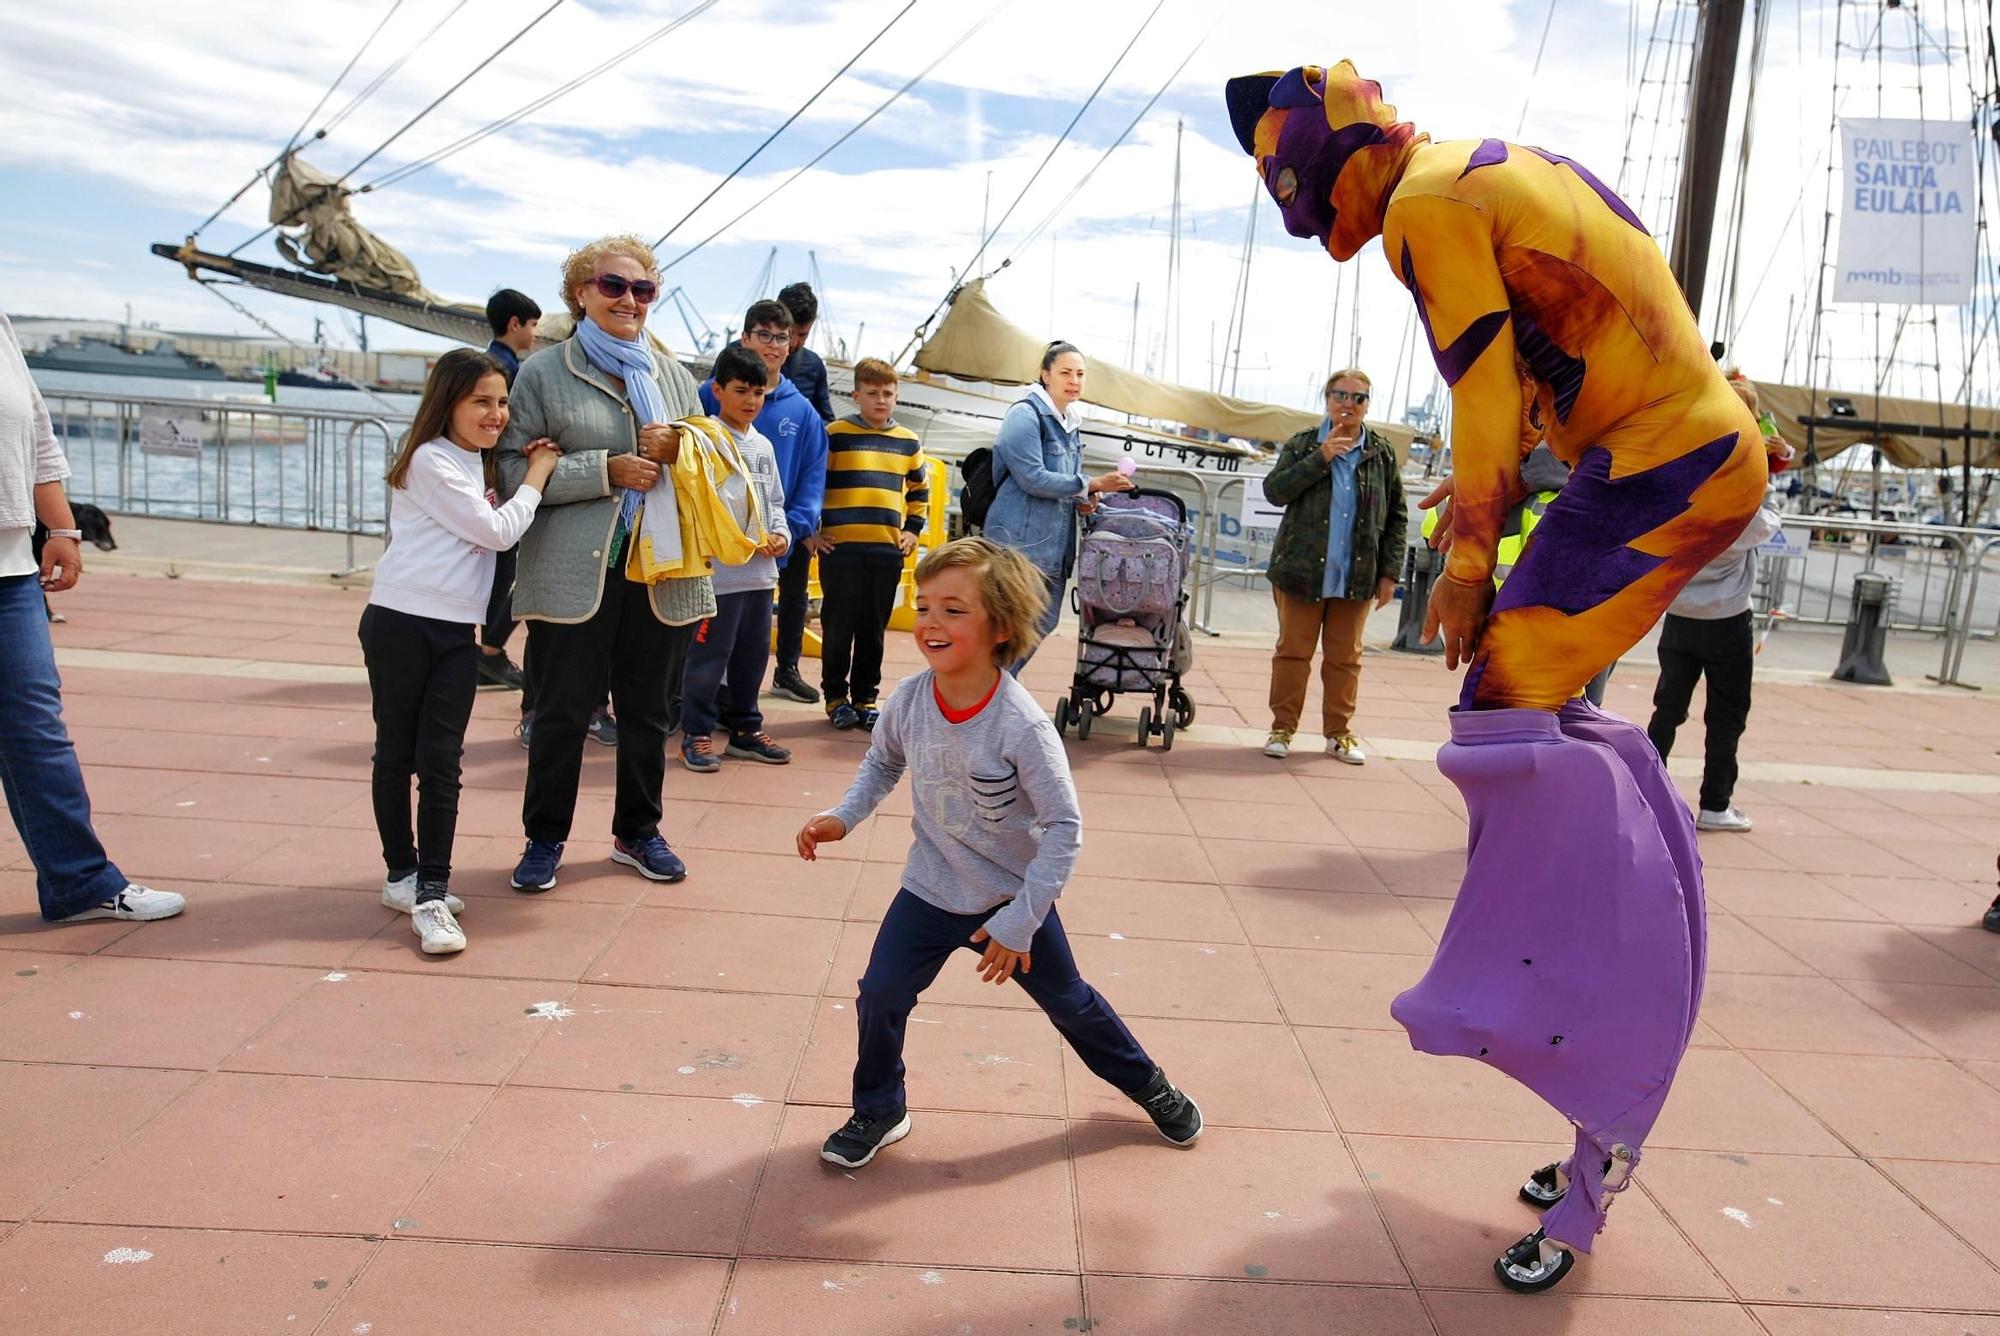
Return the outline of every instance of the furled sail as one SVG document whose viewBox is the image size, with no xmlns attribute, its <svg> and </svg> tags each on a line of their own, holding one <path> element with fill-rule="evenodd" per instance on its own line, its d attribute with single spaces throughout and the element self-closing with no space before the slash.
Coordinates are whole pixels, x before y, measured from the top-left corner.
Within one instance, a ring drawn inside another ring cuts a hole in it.
<svg viewBox="0 0 2000 1336">
<path fill-rule="evenodd" d="M 359 224 L 349 208 L 349 193 L 337 180 L 309 164 L 295 152 L 286 154 L 273 174 L 269 220 L 275 227 L 304 229 L 297 237 L 279 232 L 276 245 L 288 260 L 306 270 L 422 302 L 436 303 L 441 300 L 424 288 L 415 266 L 402 253 Z"/>
<path fill-rule="evenodd" d="M 1299 431 L 1317 427 L 1321 414 L 1241 399 L 1169 383 L 1087 355 L 1084 401 L 1100 407 L 1164 422 L 1178 423 L 1257 441 L 1283 441 Z M 1003 384 L 1025 384 L 1036 381 L 1046 344 L 1003 317 L 986 296 L 983 279 L 976 279 L 957 289 L 943 323 L 915 354 L 918 368 L 957 377 Z"/>
<path fill-rule="evenodd" d="M 1805 387 L 1755 381 L 1761 408 L 1773 414 L 1781 436 L 1803 454 L 1808 444 L 1808 419 L 1814 451 L 1824 460 L 1857 443 L 1879 447 L 1886 462 L 1900 468 L 1962 467 L 1969 439 L 1972 467 L 2000 467 L 2000 409 L 1878 395 L 1865 391 Z"/>
</svg>

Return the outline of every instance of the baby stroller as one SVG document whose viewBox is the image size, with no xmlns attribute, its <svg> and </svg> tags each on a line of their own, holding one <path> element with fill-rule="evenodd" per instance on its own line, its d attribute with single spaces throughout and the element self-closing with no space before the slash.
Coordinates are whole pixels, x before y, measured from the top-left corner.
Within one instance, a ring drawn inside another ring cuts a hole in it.
<svg viewBox="0 0 2000 1336">
<path fill-rule="evenodd" d="M 1169 492 L 1142 489 L 1099 495 L 1095 510 L 1083 518 L 1073 598 L 1080 625 L 1079 651 L 1070 692 L 1057 703 L 1055 721 L 1059 733 L 1072 724 L 1079 739 L 1088 739 L 1093 718 L 1108 713 L 1117 694 L 1147 692 L 1154 700 L 1138 714 L 1138 743 L 1144 747 L 1155 734 L 1169 750 L 1176 731 L 1192 724 L 1196 709 L 1180 680 L 1192 663 L 1191 639 L 1184 623 L 1187 600 L 1185 585 L 1191 561 L 1191 531 L 1182 499 Z"/>
</svg>

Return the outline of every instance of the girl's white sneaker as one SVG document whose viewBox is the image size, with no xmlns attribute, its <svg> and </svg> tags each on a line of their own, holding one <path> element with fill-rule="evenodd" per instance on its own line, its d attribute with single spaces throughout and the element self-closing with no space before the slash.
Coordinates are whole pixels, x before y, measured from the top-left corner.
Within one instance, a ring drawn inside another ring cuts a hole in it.
<svg viewBox="0 0 2000 1336">
<path fill-rule="evenodd" d="M 413 912 L 416 904 L 417 886 L 417 873 L 413 872 L 400 879 L 390 879 L 385 876 L 381 902 L 386 907 L 406 913 Z M 454 915 L 463 914 L 466 904 L 456 895 L 447 893 L 445 902 Z"/>
<path fill-rule="evenodd" d="M 467 939 L 458 925 L 447 903 L 443 901 L 430 901 L 416 904 L 412 913 L 413 931 L 421 938 L 421 950 L 427 954 L 449 954 L 463 950 L 467 944 Z"/>
</svg>

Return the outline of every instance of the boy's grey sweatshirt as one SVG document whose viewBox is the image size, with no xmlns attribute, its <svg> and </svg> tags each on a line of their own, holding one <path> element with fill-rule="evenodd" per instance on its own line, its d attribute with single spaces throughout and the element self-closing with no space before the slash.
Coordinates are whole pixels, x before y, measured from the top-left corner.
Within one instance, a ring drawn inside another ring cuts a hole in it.
<svg viewBox="0 0 2000 1336">
<path fill-rule="evenodd" d="M 1025 687 L 1005 672 L 993 697 L 974 718 L 955 724 L 947 721 L 934 696 L 934 674 L 929 669 L 903 680 L 885 703 L 860 771 L 842 802 L 829 812 L 851 832 L 891 793 L 906 770 L 913 776 L 914 840 L 903 875 L 903 888 L 954 914 L 977 914 L 1002 905 L 985 925 L 990 936 L 1012 950 L 1025 952 L 1072 871 L 1081 848 L 1081 815 L 1065 752 L 1050 720 Z"/>
</svg>

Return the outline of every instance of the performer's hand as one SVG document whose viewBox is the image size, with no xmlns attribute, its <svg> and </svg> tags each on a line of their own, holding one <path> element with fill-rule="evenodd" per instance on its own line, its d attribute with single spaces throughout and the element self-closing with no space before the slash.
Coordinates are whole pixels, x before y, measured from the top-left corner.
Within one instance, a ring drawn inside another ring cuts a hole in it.
<svg viewBox="0 0 2000 1336">
<path fill-rule="evenodd" d="M 1442 631 L 1446 668 L 1453 670 L 1470 662 L 1476 649 L 1495 591 L 1489 579 L 1470 586 L 1444 573 L 1432 587 L 1423 632 L 1424 643 Z"/>
<path fill-rule="evenodd" d="M 1393 600 L 1398 583 L 1394 577 L 1388 576 L 1383 576 L 1378 579 L 1377 591 L 1374 603 L 1376 610 L 1385 607 Z"/>
<path fill-rule="evenodd" d="M 1448 476 L 1427 496 L 1418 503 L 1421 510 L 1438 509 L 1438 519 L 1434 532 L 1428 541 L 1433 550 L 1442 555 L 1449 552 L 1453 537 L 1452 528 L 1454 517 L 1452 502 L 1455 490 L 1455 479 Z"/>
<path fill-rule="evenodd" d="M 982 981 L 1002 986 L 1013 973 L 1017 964 L 1022 974 L 1030 973 L 1031 953 L 1013 951 L 992 938 L 982 926 L 969 938 L 974 945 L 985 943 L 984 953 L 978 967 Z"/>
<path fill-rule="evenodd" d="M 838 819 L 829 815 L 821 815 L 810 819 L 802 828 L 797 837 L 797 849 L 801 858 L 807 861 L 816 861 L 816 847 L 822 843 L 837 842 L 843 839 L 847 832 L 845 825 Z"/>
</svg>

